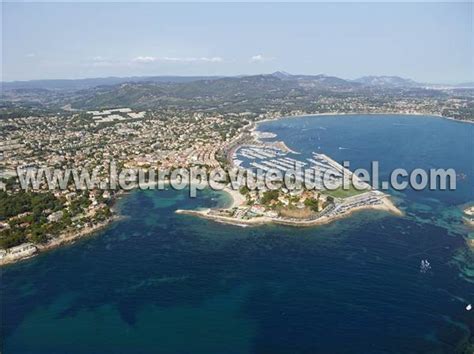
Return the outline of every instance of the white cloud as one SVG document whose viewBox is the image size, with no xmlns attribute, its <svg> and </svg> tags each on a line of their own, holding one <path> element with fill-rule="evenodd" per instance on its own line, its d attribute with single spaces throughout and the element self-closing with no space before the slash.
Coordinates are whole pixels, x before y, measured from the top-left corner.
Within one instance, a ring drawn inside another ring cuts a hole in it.
<svg viewBox="0 0 474 354">
<path fill-rule="evenodd" d="M 36 53 L 29 53 L 25 55 L 26 57 L 31 58 L 36 57 Z"/>
<path fill-rule="evenodd" d="M 156 57 L 148 56 L 139 56 L 133 59 L 134 62 L 147 63 L 153 62 L 157 60 L 157 58 Z"/>
<path fill-rule="evenodd" d="M 265 56 L 261 54 L 256 54 L 258 55 L 255 55 L 250 58 L 250 62 L 257 63 L 261 63 L 275 59 L 272 57 L 265 57 Z"/>
</svg>

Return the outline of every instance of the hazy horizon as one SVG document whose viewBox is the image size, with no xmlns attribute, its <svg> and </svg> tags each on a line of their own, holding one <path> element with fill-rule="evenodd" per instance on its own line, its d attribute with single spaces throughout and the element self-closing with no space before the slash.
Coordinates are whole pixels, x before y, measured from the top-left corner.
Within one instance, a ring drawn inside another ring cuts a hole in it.
<svg viewBox="0 0 474 354">
<path fill-rule="evenodd" d="M 434 81 L 419 82 L 409 77 L 405 77 L 396 75 L 386 75 L 382 74 L 378 75 L 361 75 L 354 78 L 347 78 L 336 75 L 334 75 L 323 73 L 302 74 L 298 73 L 290 73 L 284 70 L 276 70 L 278 71 L 247 74 L 225 75 L 181 75 L 177 74 L 153 75 L 119 76 L 108 76 L 86 77 L 71 78 L 69 77 L 48 79 L 50 78 L 19 80 L 12 80 L 8 81 L 0 80 L 1 83 L 14 83 L 40 81 L 73 81 L 88 80 L 111 79 L 143 79 L 156 77 L 169 78 L 211 78 L 228 78 L 252 76 L 265 75 L 271 75 L 279 72 L 283 72 L 295 76 L 305 75 L 310 76 L 325 75 L 323 76 L 335 77 L 349 81 L 353 81 L 365 77 L 377 76 L 380 77 L 398 77 L 403 79 L 412 80 L 418 83 L 423 84 L 443 85 L 444 84 L 449 85 L 472 84 L 474 81 L 452 82 L 432 82 Z"/>
</svg>

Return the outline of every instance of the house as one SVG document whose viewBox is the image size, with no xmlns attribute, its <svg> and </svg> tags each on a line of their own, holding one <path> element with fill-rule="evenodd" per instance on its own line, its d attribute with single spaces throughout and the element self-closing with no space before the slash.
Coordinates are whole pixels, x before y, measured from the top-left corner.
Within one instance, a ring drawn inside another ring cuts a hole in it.
<svg viewBox="0 0 474 354">
<path fill-rule="evenodd" d="M 263 215 L 264 211 L 265 213 L 265 208 L 263 206 L 259 205 L 255 205 L 251 207 L 249 211 L 254 214 L 257 215 Z"/>
<path fill-rule="evenodd" d="M 58 222 L 63 217 L 63 213 L 62 211 L 58 211 L 49 215 L 47 218 L 49 222 Z"/>
</svg>

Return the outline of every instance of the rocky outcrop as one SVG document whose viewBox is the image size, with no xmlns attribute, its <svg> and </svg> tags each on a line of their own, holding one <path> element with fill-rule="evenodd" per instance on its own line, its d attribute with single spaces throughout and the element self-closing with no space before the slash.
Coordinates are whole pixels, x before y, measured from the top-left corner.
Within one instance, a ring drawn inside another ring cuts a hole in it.
<svg viewBox="0 0 474 354">
<path fill-rule="evenodd" d="M 26 258 L 30 257 L 35 254 L 38 250 L 34 244 L 30 243 L 25 243 L 18 246 L 12 247 L 6 250 L 0 250 L 0 264 L 2 265 L 10 263 Z"/>
</svg>

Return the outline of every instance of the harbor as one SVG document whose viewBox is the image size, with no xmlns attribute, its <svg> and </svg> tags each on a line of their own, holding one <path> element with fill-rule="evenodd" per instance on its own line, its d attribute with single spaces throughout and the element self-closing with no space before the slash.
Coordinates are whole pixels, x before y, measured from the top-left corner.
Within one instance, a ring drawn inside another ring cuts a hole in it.
<svg viewBox="0 0 474 354">
<path fill-rule="evenodd" d="M 313 151 L 310 158 L 299 159 L 297 153 L 272 142 L 259 140 L 267 134 L 252 134 L 254 139 L 234 148 L 231 157 L 230 165 L 244 171 L 247 177 L 246 184 L 232 186 L 245 190 L 245 194 L 240 203 L 233 203 L 232 207 L 223 209 L 187 210 L 178 210 L 177 213 L 195 215 L 220 222 L 246 226 L 272 223 L 296 226 L 311 226 L 325 224 L 349 215 L 356 211 L 369 209 L 386 211 L 396 215 L 402 215 L 401 211 L 392 203 L 388 195 L 380 191 L 372 189 L 368 184 L 362 181 L 349 170 L 325 154 Z M 281 182 L 277 191 L 270 191 L 265 184 L 269 176 L 273 177 L 272 182 Z M 299 188 L 289 188 L 285 183 L 289 177 Z M 248 189 L 249 179 L 253 180 L 255 188 Z"/>
</svg>

